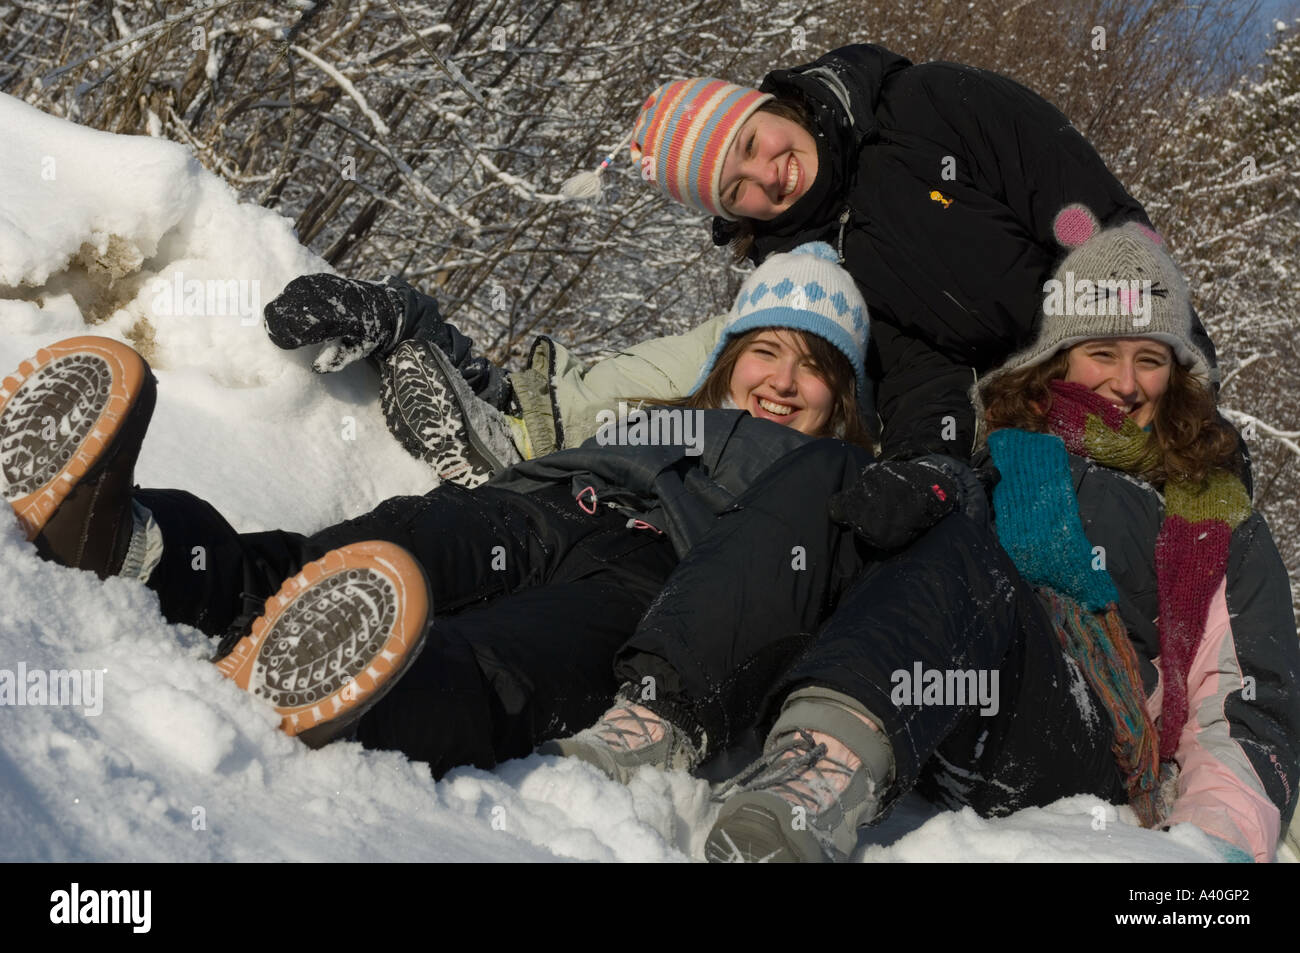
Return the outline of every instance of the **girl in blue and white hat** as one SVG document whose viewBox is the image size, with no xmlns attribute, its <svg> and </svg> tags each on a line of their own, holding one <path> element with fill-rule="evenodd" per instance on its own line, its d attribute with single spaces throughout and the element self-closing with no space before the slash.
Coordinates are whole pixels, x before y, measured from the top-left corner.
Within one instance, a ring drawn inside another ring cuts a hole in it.
<svg viewBox="0 0 1300 953">
<path fill-rule="evenodd" d="M 159 390 L 146 361 L 124 343 L 85 336 L 50 344 L 0 384 L 0 486 L 38 556 L 71 567 L 141 581 L 157 594 L 163 616 L 222 639 L 215 660 L 222 674 L 278 710 L 282 729 L 315 747 L 344 736 L 428 762 L 436 777 L 463 763 L 485 767 L 528 753 L 567 724 L 587 723 L 599 715 L 616 688 L 611 660 L 681 558 L 713 527 L 714 519 L 785 453 L 819 437 L 863 435 L 856 398 L 863 386 L 868 313 L 850 278 L 829 259 L 826 245 L 774 256 L 747 283 L 687 405 L 666 413 L 699 417 L 698 444 L 602 445 L 600 441 L 519 465 L 473 491 L 448 483 L 423 496 L 391 498 L 367 514 L 307 535 L 285 531 L 238 534 L 214 507 L 186 491 L 135 488 L 134 468 Z M 201 570 L 191 563 L 197 546 L 207 555 Z"/>
</svg>

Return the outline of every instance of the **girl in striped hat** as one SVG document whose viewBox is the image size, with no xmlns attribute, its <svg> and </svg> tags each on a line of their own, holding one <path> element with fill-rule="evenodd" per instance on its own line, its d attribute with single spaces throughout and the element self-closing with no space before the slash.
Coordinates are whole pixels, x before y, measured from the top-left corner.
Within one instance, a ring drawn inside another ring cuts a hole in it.
<svg viewBox="0 0 1300 953">
<path fill-rule="evenodd" d="M 647 97 L 627 139 L 634 168 L 668 197 L 713 218 L 714 241 L 755 262 L 809 240 L 827 240 L 857 282 L 873 314 L 871 374 L 884 454 L 896 458 L 935 452 L 965 459 L 975 444 L 975 414 L 967 393 L 974 374 L 986 372 L 1034 337 L 1040 284 L 1051 275 L 1059 250 L 1052 232 L 1052 215 L 1069 203 L 1085 203 L 1105 226 L 1149 221 L 1141 206 L 1112 175 L 1094 149 L 1054 106 L 1023 86 L 991 72 L 952 63 L 915 64 L 879 46 L 864 44 L 839 48 L 804 66 L 772 71 L 756 89 L 704 76 L 665 83 Z M 1211 373 L 1216 373 L 1213 347 L 1194 314 L 1190 336 Z M 592 194 L 594 181 L 589 173 L 568 183 L 571 194 Z"/>
<path fill-rule="evenodd" d="M 966 459 L 972 451 L 976 429 L 969 384 L 1033 338 L 1040 286 L 1050 275 L 1059 253 L 1050 224 L 1055 211 L 1072 202 L 1086 203 L 1104 226 L 1150 221 L 1089 144 L 1052 105 L 1007 77 L 952 63 L 917 64 L 875 45 L 853 45 L 832 51 L 810 64 L 771 72 L 756 89 L 708 77 L 667 82 L 649 96 L 625 136 L 636 171 L 673 200 L 713 218 L 714 239 L 755 263 L 809 241 L 828 241 L 854 278 L 872 311 L 871 395 L 883 454 L 897 458 L 933 453 Z M 407 293 L 403 302 L 374 290 L 350 313 L 391 315 L 368 322 L 329 306 L 359 289 L 330 276 L 305 276 L 266 309 L 275 342 L 290 347 L 331 338 L 322 369 L 332 369 L 365 338 L 377 357 L 407 334 L 419 337 L 386 362 L 384 402 L 390 427 L 412 452 L 431 461 L 446 478 L 479 482 L 510 461 L 576 445 L 592 433 L 593 411 L 629 392 L 670 399 L 690 392 L 698 362 L 719 340 L 726 317 L 713 317 L 686 334 L 644 342 L 588 368 L 550 338 L 539 338 L 524 368 L 508 375 L 487 367 L 442 323 L 421 336 L 413 316 L 433 312 L 430 300 Z M 1217 374 L 1212 345 L 1193 313 L 1191 337 L 1212 377 Z M 594 195 L 599 178 L 587 172 L 565 185 L 572 195 Z M 601 167 L 613 166 L 621 150 L 616 149 Z"/>
</svg>

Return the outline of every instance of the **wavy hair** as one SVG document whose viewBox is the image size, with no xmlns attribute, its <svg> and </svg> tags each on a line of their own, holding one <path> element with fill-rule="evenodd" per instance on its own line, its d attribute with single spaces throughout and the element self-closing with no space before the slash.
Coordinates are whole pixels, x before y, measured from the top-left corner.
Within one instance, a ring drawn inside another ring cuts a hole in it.
<svg viewBox="0 0 1300 953">
<path fill-rule="evenodd" d="M 1211 471 L 1222 469 L 1241 476 L 1237 433 L 1218 416 L 1212 392 L 1177 361 L 1173 361 L 1169 386 L 1159 401 L 1148 438 L 1148 462 L 1138 475 L 1159 489 L 1171 480 L 1203 482 Z M 981 386 L 981 399 L 985 409 L 986 433 L 1006 427 L 1047 433 L 1047 415 L 1052 398 L 1048 383 L 1066 377 L 1069 350 L 1063 350 L 1045 362 L 1001 375 Z"/>
</svg>

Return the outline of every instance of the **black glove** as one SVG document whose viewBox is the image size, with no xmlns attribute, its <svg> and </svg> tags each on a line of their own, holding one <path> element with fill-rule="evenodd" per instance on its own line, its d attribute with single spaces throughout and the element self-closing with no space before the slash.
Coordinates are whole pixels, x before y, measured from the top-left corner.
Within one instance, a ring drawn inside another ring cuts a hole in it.
<svg viewBox="0 0 1300 953">
<path fill-rule="evenodd" d="M 408 297 L 399 288 L 322 273 L 301 276 L 290 282 L 280 295 L 266 305 L 264 311 L 268 334 L 274 344 L 287 350 L 311 344 L 323 344 L 313 363 L 314 370 L 323 373 L 338 371 L 357 360 L 370 355 L 383 358 L 411 333 L 417 317 L 408 306 Z M 432 305 L 432 321 L 441 324 L 433 299 L 421 296 Z"/>
<path fill-rule="evenodd" d="M 895 550 L 905 547 L 961 503 L 958 483 L 952 473 L 929 457 L 906 461 L 891 460 L 867 465 L 853 486 L 832 496 L 828 503 L 829 515 L 833 522 L 852 528 L 857 535 L 873 547 L 884 550 Z"/>
</svg>

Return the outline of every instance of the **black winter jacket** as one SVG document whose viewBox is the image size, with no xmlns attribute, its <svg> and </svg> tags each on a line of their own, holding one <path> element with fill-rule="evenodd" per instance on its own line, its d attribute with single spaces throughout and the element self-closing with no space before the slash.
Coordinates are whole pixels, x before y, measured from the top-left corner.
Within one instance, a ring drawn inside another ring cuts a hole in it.
<svg viewBox="0 0 1300 953">
<path fill-rule="evenodd" d="M 652 445 L 602 444 L 600 435 L 587 440 L 582 446 L 519 463 L 495 476 L 488 485 L 527 494 L 550 485 L 567 484 L 580 501 L 614 506 L 632 518 L 640 519 L 668 535 L 679 557 L 684 556 L 712 525 L 716 516 L 752 485 L 765 470 L 789 452 L 817 438 L 739 410 L 696 410 L 684 408 L 655 409 L 661 413 L 698 415 L 701 426 L 689 432 L 699 440 L 693 447 L 686 442 Z"/>
<path fill-rule="evenodd" d="M 817 128 L 819 173 L 807 195 L 777 219 L 762 223 L 750 256 L 757 264 L 769 255 L 818 238 L 836 246 L 865 296 L 872 318 L 867 370 L 875 383 L 885 457 L 933 452 L 968 458 L 974 442 L 974 415 L 967 394 L 976 376 L 1030 342 L 1041 306 L 1042 286 L 1063 252 L 1052 236 L 1051 223 L 1062 206 L 1077 202 L 1089 207 L 1104 226 L 1135 220 L 1150 224 L 1145 212 L 1107 169 L 1094 149 L 1053 105 L 1008 78 L 976 68 L 943 62 L 917 65 L 876 45 L 855 45 L 838 49 L 805 66 L 769 73 L 760 89 L 807 103 Z M 1197 341 L 1214 367 L 1213 346 L 1196 320 Z M 713 235 L 719 244 L 731 237 L 731 224 L 717 219 Z"/>
</svg>

